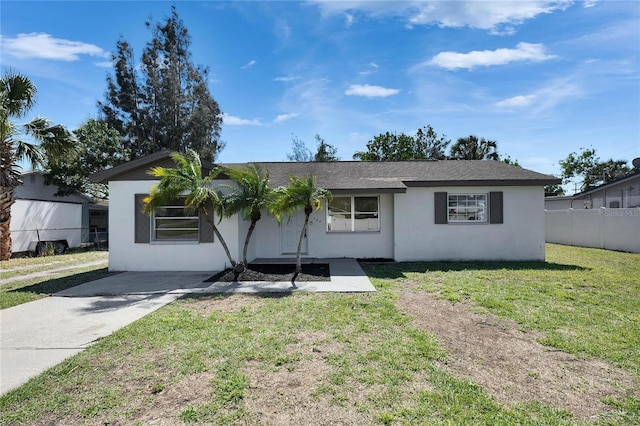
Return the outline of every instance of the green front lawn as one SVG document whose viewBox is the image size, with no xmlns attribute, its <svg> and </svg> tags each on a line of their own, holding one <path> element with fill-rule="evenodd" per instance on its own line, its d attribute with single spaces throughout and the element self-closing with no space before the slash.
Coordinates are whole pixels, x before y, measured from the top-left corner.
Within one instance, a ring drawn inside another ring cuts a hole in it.
<svg viewBox="0 0 640 426">
<path fill-rule="evenodd" d="M 433 337 L 398 310 L 398 293 L 406 280 L 419 283 L 419 289 L 453 301 L 467 301 L 477 308 L 517 321 L 524 327 L 542 331 L 545 343 L 584 357 L 596 357 L 620 365 L 638 376 L 640 255 L 548 245 L 548 263 L 410 263 L 364 267 L 379 291 L 373 294 L 323 294 L 203 296 L 183 298 L 130 325 L 6 395 L 0 397 L 0 424 L 147 424 L 160 419 L 165 423 L 246 424 L 407 424 L 552 425 L 581 423 L 570 413 L 535 402 L 506 406 L 497 402 L 482 387 L 460 378 L 445 368 L 448 355 Z M 615 410 L 601 419 L 599 424 L 632 424 L 640 421 L 640 399 L 607 401 Z"/>
<path fill-rule="evenodd" d="M 364 269 L 377 287 L 393 284 L 400 284 L 405 280 L 419 283 L 421 289 L 453 302 L 467 301 L 487 312 L 516 321 L 524 326 L 545 333 L 543 343 L 570 353 L 607 360 L 627 369 L 640 378 L 640 254 L 625 253 L 595 249 L 547 244 L 547 263 L 493 263 L 489 262 L 449 263 L 403 263 L 386 266 L 369 266 Z"/>
<path fill-rule="evenodd" d="M 0 262 L 0 310 L 49 296 L 53 293 L 110 275 L 106 267 L 108 260 L 108 253 L 103 251 L 88 251 L 84 252 L 75 252 L 54 256 L 18 258 Z M 81 266 L 88 263 L 97 263 L 90 266 Z M 12 279 L 8 284 L 3 281 Z M 24 278 L 15 281 L 19 277 Z"/>
</svg>

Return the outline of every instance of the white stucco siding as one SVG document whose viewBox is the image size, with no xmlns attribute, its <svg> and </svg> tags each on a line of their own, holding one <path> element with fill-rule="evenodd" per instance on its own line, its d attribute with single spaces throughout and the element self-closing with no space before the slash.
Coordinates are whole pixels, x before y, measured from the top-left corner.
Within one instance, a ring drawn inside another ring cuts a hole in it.
<svg viewBox="0 0 640 426">
<path fill-rule="evenodd" d="M 393 258 L 393 194 L 380 194 L 379 202 L 380 232 L 327 232 L 326 203 L 324 203 L 320 211 L 312 213 L 307 233 L 308 237 L 308 249 L 305 257 L 323 258 L 342 257 L 367 258 Z M 283 255 L 281 236 L 281 225 L 271 216 L 263 213 L 263 218 L 258 222 L 252 242 L 254 257 L 259 258 L 275 258 L 292 257 L 291 253 Z M 283 222 L 288 220 L 285 215 Z M 368 194 L 374 196 L 378 194 Z"/>
<path fill-rule="evenodd" d="M 176 243 L 134 243 L 135 216 L 134 199 L 135 194 L 147 194 L 155 181 L 111 181 L 109 185 L 110 197 L 109 220 L 109 269 L 114 271 L 219 271 L 229 266 L 229 262 L 222 246 L 216 237 L 214 243 L 198 243 L 194 242 Z M 218 226 L 234 258 L 239 260 L 241 252 L 239 245 L 239 229 L 237 215 L 228 219 L 224 219 Z"/>
<path fill-rule="evenodd" d="M 545 229 L 544 224 L 544 195 L 542 187 L 445 187 L 441 188 L 408 188 L 407 194 L 395 194 L 395 261 L 438 260 L 544 260 Z M 434 215 L 434 192 L 442 192 L 464 194 L 487 194 L 493 191 L 503 192 L 503 224 L 475 223 L 435 224 Z"/>
</svg>

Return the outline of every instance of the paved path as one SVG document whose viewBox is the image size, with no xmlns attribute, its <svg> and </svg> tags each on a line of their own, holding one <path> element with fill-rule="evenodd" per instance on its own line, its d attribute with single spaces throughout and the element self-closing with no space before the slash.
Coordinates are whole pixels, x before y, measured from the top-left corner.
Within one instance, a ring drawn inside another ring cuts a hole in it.
<svg viewBox="0 0 640 426">
<path fill-rule="evenodd" d="M 299 282 L 294 286 L 289 282 L 277 283 L 267 282 L 203 283 L 215 272 L 124 272 L 64 290 L 51 297 L 0 310 L 0 395 L 25 383 L 30 379 L 86 348 L 98 339 L 106 336 L 188 293 L 279 292 L 304 291 L 324 292 L 353 292 L 376 291 L 356 261 L 352 259 L 322 259 L 330 264 L 332 277 L 330 282 Z"/>
<path fill-rule="evenodd" d="M 0 311 L 1 346 L 0 351 L 0 394 L 9 390 L 25 383 L 29 378 L 34 377 L 87 347 L 98 339 L 104 337 L 178 298 L 179 294 L 136 295 L 135 296 L 71 298 L 51 297 L 34 301 Z"/>
</svg>

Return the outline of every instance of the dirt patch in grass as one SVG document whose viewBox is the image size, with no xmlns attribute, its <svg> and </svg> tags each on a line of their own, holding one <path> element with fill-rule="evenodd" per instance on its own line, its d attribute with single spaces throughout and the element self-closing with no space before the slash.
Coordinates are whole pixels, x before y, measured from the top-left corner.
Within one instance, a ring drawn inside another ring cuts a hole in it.
<svg viewBox="0 0 640 426">
<path fill-rule="evenodd" d="M 529 402 L 533 400 L 570 411 L 581 420 L 595 420 L 602 414 L 613 409 L 601 401 L 606 397 L 619 398 L 634 392 L 635 397 L 639 396 L 637 380 L 630 373 L 599 360 L 584 360 L 572 355 L 542 345 L 536 340 L 543 336 L 535 331 L 522 331 L 521 326 L 515 322 L 488 315 L 471 312 L 469 306 L 463 303 L 452 304 L 448 301 L 435 298 L 427 292 L 417 291 L 412 283 L 402 283 L 407 287 L 399 292 L 398 308 L 415 319 L 416 323 L 435 335 L 449 354 L 447 365 L 443 367 L 482 386 L 500 402 L 508 405 Z"/>
<path fill-rule="evenodd" d="M 326 362 L 326 356 L 343 351 L 342 346 L 325 333 L 318 331 L 302 333 L 297 337 L 298 341 L 287 347 L 287 353 L 298 360 L 280 366 L 274 371 L 265 371 L 252 361 L 243 372 L 249 378 L 251 385 L 245 402 L 248 409 L 261 420 L 261 424 L 276 425 L 356 425 L 371 424 L 371 417 L 359 411 L 351 404 L 334 404 L 329 396 L 316 393 L 326 375 L 333 370 Z"/>
<path fill-rule="evenodd" d="M 290 282 L 294 280 L 295 270 L 295 264 L 249 264 L 248 268 L 238 276 L 237 281 L 255 281 L 278 282 Z M 302 264 L 302 272 L 295 277 L 295 281 L 302 282 L 327 281 L 331 280 L 329 265 L 325 263 L 315 264 Z M 211 277 L 203 282 L 235 282 L 235 275 L 230 268 Z"/>
<path fill-rule="evenodd" d="M 234 312 L 239 311 L 244 308 L 256 308 L 263 303 L 263 299 L 240 294 L 222 295 L 212 298 L 211 294 L 205 295 L 188 295 L 183 298 L 190 298 L 197 299 L 197 303 L 190 304 L 190 308 L 204 317 L 208 317 L 216 311 L 225 312 Z"/>
</svg>

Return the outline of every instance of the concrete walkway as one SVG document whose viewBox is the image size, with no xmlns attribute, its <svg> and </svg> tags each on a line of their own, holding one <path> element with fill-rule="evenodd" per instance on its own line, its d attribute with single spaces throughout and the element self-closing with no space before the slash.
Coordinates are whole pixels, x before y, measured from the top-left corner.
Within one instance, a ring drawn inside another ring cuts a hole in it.
<svg viewBox="0 0 640 426">
<path fill-rule="evenodd" d="M 265 282 L 203 283 L 215 272 L 124 272 L 64 290 L 51 297 L 27 303 L 0 311 L 0 395 L 25 383 L 30 379 L 86 348 L 97 340 L 139 319 L 186 294 L 193 293 L 237 293 L 309 291 L 326 292 L 369 292 L 375 289 L 356 261 L 352 259 L 324 259 L 315 261 L 329 262 L 332 276 L 329 282 L 281 283 Z"/>
</svg>

